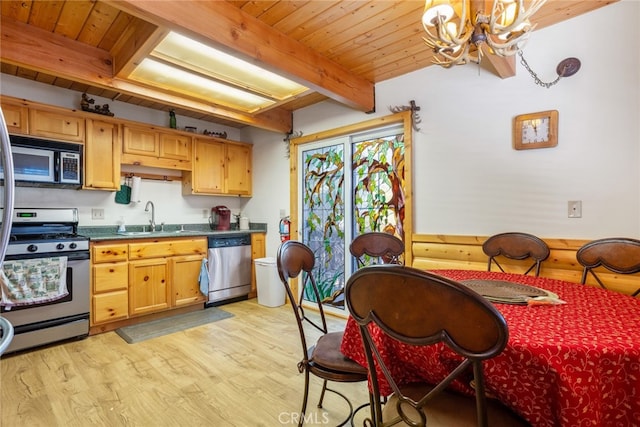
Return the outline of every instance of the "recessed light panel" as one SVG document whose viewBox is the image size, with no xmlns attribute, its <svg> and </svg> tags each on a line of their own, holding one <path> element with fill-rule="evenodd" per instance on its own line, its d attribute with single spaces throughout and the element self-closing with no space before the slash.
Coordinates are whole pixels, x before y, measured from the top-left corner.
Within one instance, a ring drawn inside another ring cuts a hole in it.
<svg viewBox="0 0 640 427">
<path fill-rule="evenodd" d="M 251 113 L 258 111 L 306 92 L 307 88 L 285 78 L 218 50 L 178 34 L 171 32 L 157 45 L 148 58 L 144 59 L 129 77 L 134 80 L 173 92 L 204 100 L 216 104 Z"/>
</svg>

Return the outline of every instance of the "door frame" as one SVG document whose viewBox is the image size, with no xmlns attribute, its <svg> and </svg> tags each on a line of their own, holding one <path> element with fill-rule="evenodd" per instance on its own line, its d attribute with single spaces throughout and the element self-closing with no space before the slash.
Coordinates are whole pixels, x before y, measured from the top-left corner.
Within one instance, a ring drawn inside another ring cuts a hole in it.
<svg viewBox="0 0 640 427">
<path fill-rule="evenodd" d="M 405 265 L 411 265 L 412 261 L 413 205 L 412 129 L 411 110 L 398 113 L 366 121 L 291 139 L 289 148 L 290 174 L 290 235 L 292 240 L 299 240 L 299 205 L 298 200 L 299 194 L 298 175 L 299 171 L 297 164 L 300 146 L 307 143 L 344 136 L 350 135 L 394 124 L 402 124 L 404 133 L 405 167 L 405 216 L 403 225 L 404 229 Z M 293 281 L 291 285 L 294 295 L 299 295 L 297 287 L 297 281 Z"/>
</svg>

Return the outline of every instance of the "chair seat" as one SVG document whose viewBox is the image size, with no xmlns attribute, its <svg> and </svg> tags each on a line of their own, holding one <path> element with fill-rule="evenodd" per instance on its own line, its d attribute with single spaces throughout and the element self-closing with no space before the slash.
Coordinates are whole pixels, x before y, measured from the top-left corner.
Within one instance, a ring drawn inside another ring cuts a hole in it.
<svg viewBox="0 0 640 427">
<path fill-rule="evenodd" d="M 356 374 L 357 376 L 367 378 L 367 369 L 359 364 L 343 355 L 340 351 L 341 342 L 343 337 L 343 332 L 330 332 L 320 337 L 312 351 L 311 362 L 319 367 L 334 371 L 341 373 L 347 373 Z"/>
<path fill-rule="evenodd" d="M 444 391 L 426 404 L 427 423 L 428 427 L 477 427 L 475 398 L 471 396 L 464 396 L 448 391 Z M 529 424 L 495 399 L 487 399 L 488 424 L 493 427 L 528 427 Z M 401 389 L 402 393 L 417 401 L 425 395 L 433 386 L 427 384 L 412 384 Z M 386 422 L 398 416 L 397 405 L 398 399 L 393 394 L 383 408 L 383 420 Z M 413 410 L 405 404 L 404 409 L 408 411 Z M 418 415 L 414 411 L 415 420 L 419 421 Z M 397 426 L 408 425 L 400 422 Z"/>
</svg>

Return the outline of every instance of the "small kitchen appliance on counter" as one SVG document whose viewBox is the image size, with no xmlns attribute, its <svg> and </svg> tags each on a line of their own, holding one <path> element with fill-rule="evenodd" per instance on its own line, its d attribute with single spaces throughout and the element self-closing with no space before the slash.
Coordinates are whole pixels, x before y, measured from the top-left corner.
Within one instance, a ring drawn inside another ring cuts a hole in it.
<svg viewBox="0 0 640 427">
<path fill-rule="evenodd" d="M 209 221 L 211 229 L 219 231 L 226 231 L 230 230 L 230 221 L 231 213 L 230 209 L 225 206 L 216 206 L 211 209 L 211 216 L 209 217 Z"/>
</svg>

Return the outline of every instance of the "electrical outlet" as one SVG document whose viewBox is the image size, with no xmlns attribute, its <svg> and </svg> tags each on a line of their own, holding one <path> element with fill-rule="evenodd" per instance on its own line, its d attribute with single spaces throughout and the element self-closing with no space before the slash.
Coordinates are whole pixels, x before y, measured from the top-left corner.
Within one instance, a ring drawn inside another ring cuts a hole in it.
<svg viewBox="0 0 640 427">
<path fill-rule="evenodd" d="M 286 210 L 284 209 L 280 209 L 280 218 L 284 218 L 286 215 Z"/>
<path fill-rule="evenodd" d="M 571 218 L 581 218 L 582 216 L 582 202 L 580 201 L 568 201 L 568 217 Z"/>
<path fill-rule="evenodd" d="M 202 212 L 202 218 L 206 218 L 205 219 L 209 217 L 209 213 L 208 209 L 203 209 Z"/>
<path fill-rule="evenodd" d="M 94 220 L 104 220 L 104 209 L 98 208 L 93 208 L 91 211 L 91 218 Z"/>
</svg>

